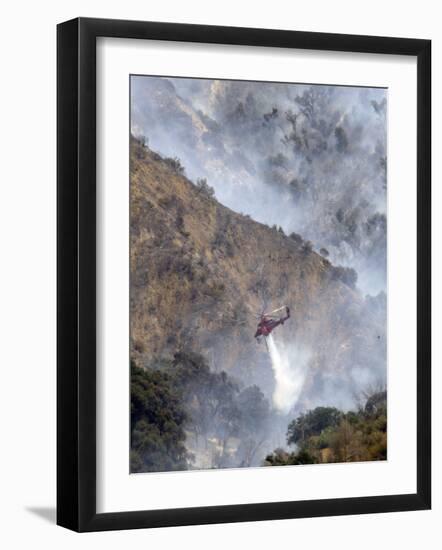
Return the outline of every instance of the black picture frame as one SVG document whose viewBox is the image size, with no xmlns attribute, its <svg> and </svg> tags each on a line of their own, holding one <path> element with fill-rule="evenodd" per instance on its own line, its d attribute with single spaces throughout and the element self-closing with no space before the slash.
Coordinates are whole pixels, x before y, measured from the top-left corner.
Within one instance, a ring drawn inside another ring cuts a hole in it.
<svg viewBox="0 0 442 550">
<path fill-rule="evenodd" d="M 166 23 L 80 18 L 62 23 L 57 27 L 57 153 L 58 207 L 57 318 L 58 327 L 57 346 L 57 524 L 79 532 L 308 517 L 430 509 L 431 503 L 431 237 L 431 41 L 417 39 L 363 36 Z M 235 505 L 109 513 L 96 513 L 96 251 L 96 37 L 110 37 L 220 44 L 294 48 L 331 51 L 404 55 L 417 57 L 417 395 L 417 493 L 366 497 Z"/>
</svg>

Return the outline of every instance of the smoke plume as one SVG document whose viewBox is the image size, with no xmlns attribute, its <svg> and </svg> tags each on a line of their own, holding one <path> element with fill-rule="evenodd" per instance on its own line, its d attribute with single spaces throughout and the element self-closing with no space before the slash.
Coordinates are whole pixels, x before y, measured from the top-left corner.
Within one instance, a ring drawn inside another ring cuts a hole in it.
<svg viewBox="0 0 442 550">
<path fill-rule="evenodd" d="M 386 288 L 386 202 L 387 168 L 386 135 L 387 91 L 383 89 L 312 85 L 175 78 L 141 77 L 132 77 L 132 133 L 147 136 L 152 148 L 168 156 L 180 158 L 190 179 L 205 178 L 215 190 L 217 199 L 229 208 L 249 215 L 259 222 L 282 227 L 287 234 L 293 231 L 312 241 L 317 251 L 323 250 L 332 262 L 354 268 L 358 273 L 358 284 L 364 293 L 374 295 Z"/>
</svg>

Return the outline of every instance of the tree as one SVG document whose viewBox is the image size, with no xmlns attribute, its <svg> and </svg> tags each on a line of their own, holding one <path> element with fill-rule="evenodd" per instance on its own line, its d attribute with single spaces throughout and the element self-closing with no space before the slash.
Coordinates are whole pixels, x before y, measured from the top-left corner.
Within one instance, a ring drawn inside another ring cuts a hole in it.
<svg viewBox="0 0 442 550">
<path fill-rule="evenodd" d="M 359 459 L 360 453 L 360 443 L 356 437 L 355 429 L 346 418 L 343 418 L 339 425 L 332 435 L 331 439 L 330 446 L 334 454 L 334 460 L 338 462 L 346 462 Z"/>
<path fill-rule="evenodd" d="M 336 149 L 339 153 L 343 153 L 346 152 L 348 145 L 348 139 L 344 129 L 340 126 L 337 126 L 334 131 L 334 133 L 336 140 Z"/>
<path fill-rule="evenodd" d="M 301 249 L 302 251 L 305 255 L 309 255 L 313 250 L 313 243 L 310 241 L 305 241 L 303 244 Z"/>
<path fill-rule="evenodd" d="M 215 437 L 221 441 L 224 453 L 229 438 L 237 434 L 239 430 L 241 413 L 235 400 L 236 395 L 239 391 L 236 383 L 224 372 L 216 373 L 211 371 L 205 360 L 201 355 L 191 352 L 179 352 L 174 355 L 173 368 L 174 383 L 181 393 L 184 405 L 188 415 L 188 427 L 194 434 L 197 440 L 201 435 L 207 443 L 209 437 Z"/>
<path fill-rule="evenodd" d="M 184 424 L 187 418 L 179 397 L 175 391 L 167 373 L 151 369 L 145 370 L 138 368 L 133 361 L 131 367 L 131 443 L 130 466 L 131 472 L 142 472 L 165 471 L 187 469 L 190 457 L 184 444 L 185 440 Z"/>
<path fill-rule="evenodd" d="M 224 371 L 218 373 L 211 370 L 202 356 L 192 352 L 182 351 L 175 354 L 174 359 L 168 370 L 173 378 L 173 383 L 182 397 L 183 406 L 187 415 L 186 430 L 194 435 L 196 448 L 208 449 L 209 442 L 216 445 L 216 452 L 212 457 L 212 464 L 217 467 L 258 465 L 257 455 L 267 436 L 270 413 L 270 406 L 262 391 L 256 385 L 240 389 L 237 383 Z M 236 446 L 231 444 L 233 437 L 240 441 Z"/>
<path fill-rule="evenodd" d="M 264 114 L 263 117 L 266 123 L 268 123 L 273 119 L 277 118 L 278 116 L 278 109 L 275 107 L 273 107 L 271 112 L 267 113 Z"/>
<path fill-rule="evenodd" d="M 290 232 L 289 238 L 296 242 L 299 246 L 300 245 L 303 243 L 303 238 L 298 234 L 294 232 L 292 232 L 291 234 Z"/>
<path fill-rule="evenodd" d="M 365 461 L 383 460 L 387 459 L 387 434 L 386 391 L 379 391 L 367 395 L 365 406 L 361 405 L 356 411 L 343 412 L 331 407 L 318 407 L 299 416 L 289 424 L 287 438 L 289 444 L 296 443 L 299 450 L 291 453 L 281 449 L 277 449 L 271 454 L 266 457 L 265 465 L 279 465 L 336 462 Z"/>
<path fill-rule="evenodd" d="M 326 428 L 330 426 L 337 426 L 341 418 L 342 414 L 339 410 L 333 407 L 318 407 L 313 410 L 303 413 L 289 424 L 287 434 L 287 443 L 292 444 L 303 443 L 307 439 L 313 435 L 318 435 Z"/>
<path fill-rule="evenodd" d="M 164 162 L 174 171 L 178 174 L 184 174 L 185 170 L 184 166 L 182 165 L 180 160 L 177 156 L 173 158 L 164 158 Z"/>
<path fill-rule="evenodd" d="M 341 266 L 333 266 L 330 272 L 332 280 L 339 280 L 350 288 L 355 289 L 358 277 L 356 272 L 353 268 Z"/>
<path fill-rule="evenodd" d="M 273 466 L 294 465 L 311 464 L 315 463 L 315 459 L 308 451 L 304 449 L 297 453 L 288 453 L 282 449 L 276 449 L 274 452 L 267 456 L 264 462 L 264 466 Z"/>
<path fill-rule="evenodd" d="M 214 197 L 215 196 L 215 192 L 214 188 L 209 185 L 206 178 L 198 178 L 196 182 L 196 186 L 200 192 L 210 198 Z"/>
<path fill-rule="evenodd" d="M 258 386 L 254 385 L 242 390 L 237 398 L 238 407 L 241 413 L 239 433 L 241 442 L 237 452 L 238 457 L 241 461 L 240 466 L 249 466 L 253 465 L 257 453 L 265 441 L 268 431 L 268 425 L 270 417 L 270 408 L 267 400 Z"/>
<path fill-rule="evenodd" d="M 379 416 L 386 413 L 386 390 L 377 392 L 368 397 L 365 406 L 365 413 L 369 415 L 374 416 L 374 415 Z"/>
</svg>

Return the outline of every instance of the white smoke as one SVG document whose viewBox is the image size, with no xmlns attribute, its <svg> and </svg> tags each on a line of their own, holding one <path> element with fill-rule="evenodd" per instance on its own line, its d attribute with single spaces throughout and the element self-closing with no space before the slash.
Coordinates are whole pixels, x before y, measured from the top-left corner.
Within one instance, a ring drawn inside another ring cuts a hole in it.
<svg viewBox="0 0 442 550">
<path fill-rule="evenodd" d="M 352 267 L 358 272 L 358 287 L 366 294 L 375 295 L 386 288 L 387 95 L 386 89 L 199 79 L 133 76 L 131 80 L 131 128 L 134 135 L 142 134 L 148 137 L 150 147 L 162 155 L 180 159 L 190 179 L 206 178 L 215 191 L 217 200 L 234 211 L 246 214 L 261 223 L 280 226 L 286 234 L 296 232 L 314 244 L 316 250 L 325 249 L 332 263 Z"/>
<path fill-rule="evenodd" d="M 275 378 L 275 389 L 273 395 L 273 404 L 277 410 L 283 413 L 288 413 L 296 403 L 301 393 L 306 376 L 309 358 L 309 353 L 299 349 L 294 345 L 287 346 L 280 341 L 276 342 L 271 333 L 267 338 L 268 347 L 270 355 Z"/>
</svg>

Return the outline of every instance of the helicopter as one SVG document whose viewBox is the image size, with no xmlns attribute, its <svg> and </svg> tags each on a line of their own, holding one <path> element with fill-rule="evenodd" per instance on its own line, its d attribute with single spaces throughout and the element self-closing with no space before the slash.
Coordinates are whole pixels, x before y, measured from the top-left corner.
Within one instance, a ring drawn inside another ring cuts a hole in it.
<svg viewBox="0 0 442 550">
<path fill-rule="evenodd" d="M 263 336 L 265 340 L 267 345 L 266 337 L 270 335 L 271 333 L 277 326 L 282 325 L 290 318 L 290 308 L 287 306 L 283 306 L 268 313 L 264 313 L 264 312 L 260 314 L 256 332 L 254 336 L 257 340 L 258 344 Z M 284 310 L 285 310 L 285 316 L 279 316 L 274 314 Z"/>
</svg>

